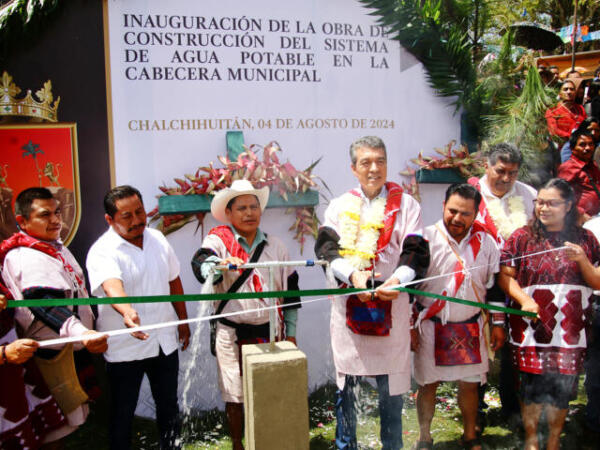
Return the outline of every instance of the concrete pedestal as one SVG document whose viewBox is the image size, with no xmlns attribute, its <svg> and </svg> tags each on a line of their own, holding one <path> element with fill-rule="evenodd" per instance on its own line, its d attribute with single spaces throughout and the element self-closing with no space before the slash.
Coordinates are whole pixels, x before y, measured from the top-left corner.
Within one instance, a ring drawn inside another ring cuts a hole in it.
<svg viewBox="0 0 600 450">
<path fill-rule="evenodd" d="M 275 344 L 275 349 L 270 352 L 270 344 L 243 345 L 242 349 L 245 416 L 245 449 L 250 450 L 309 450 L 308 386 L 307 363 L 306 355 L 291 342 L 283 341 Z"/>
</svg>

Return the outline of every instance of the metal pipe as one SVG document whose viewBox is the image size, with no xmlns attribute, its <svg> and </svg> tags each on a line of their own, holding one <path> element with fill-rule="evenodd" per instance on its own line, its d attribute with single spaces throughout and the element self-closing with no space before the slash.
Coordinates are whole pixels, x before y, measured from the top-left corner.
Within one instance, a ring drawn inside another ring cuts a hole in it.
<svg viewBox="0 0 600 450">
<path fill-rule="evenodd" d="M 233 270 L 244 269 L 267 268 L 269 271 L 269 291 L 275 291 L 274 270 L 279 267 L 300 266 L 304 266 L 308 267 L 313 266 L 325 266 L 329 264 L 326 260 L 300 260 L 298 261 L 268 261 L 252 263 L 248 263 L 237 266 L 233 264 L 219 265 L 214 265 L 213 270 Z M 277 308 L 271 308 L 269 312 L 269 325 L 270 351 L 275 351 L 277 315 Z M 276 306 L 277 302 L 276 298 L 271 298 L 269 302 L 270 306 L 272 307 Z"/>
<path fill-rule="evenodd" d="M 270 324 L 269 328 L 270 332 L 270 351 L 275 351 L 276 331 L 277 309 L 271 308 L 269 312 L 269 320 Z M 271 266 L 269 269 L 269 288 L 271 291 L 275 291 L 274 278 L 274 272 L 275 266 Z M 277 304 L 276 298 L 270 298 L 270 306 L 273 307 Z"/>
<path fill-rule="evenodd" d="M 243 269 L 266 268 L 277 267 L 300 266 L 304 266 L 308 267 L 313 266 L 324 266 L 328 265 L 328 262 L 324 260 L 300 260 L 296 261 L 268 261 L 252 263 L 248 263 L 241 265 L 228 264 L 226 265 L 215 265 L 214 268 L 216 270 L 234 270 Z"/>
</svg>

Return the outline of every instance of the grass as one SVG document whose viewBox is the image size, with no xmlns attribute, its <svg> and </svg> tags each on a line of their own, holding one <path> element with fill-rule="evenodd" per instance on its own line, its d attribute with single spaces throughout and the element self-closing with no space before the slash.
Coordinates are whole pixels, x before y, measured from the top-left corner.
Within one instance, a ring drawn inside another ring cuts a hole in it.
<svg viewBox="0 0 600 450">
<path fill-rule="evenodd" d="M 462 422 L 456 401 L 457 389 L 453 383 L 444 383 L 438 390 L 435 415 L 432 426 L 435 450 L 453 450 L 462 448 L 457 442 L 462 434 Z M 334 403 L 336 386 L 326 385 L 313 392 L 309 399 L 310 431 L 310 450 L 325 450 L 334 449 L 335 425 Z M 217 410 L 211 410 L 184 422 L 184 449 L 190 449 L 231 450 L 224 413 Z M 481 439 L 485 449 L 511 449 L 522 448 L 523 431 L 502 421 L 497 390 L 491 387 L 486 394 L 488 424 Z M 107 400 L 103 398 L 100 402 L 93 406 L 91 415 L 85 425 L 67 438 L 66 449 L 82 450 L 108 449 Z M 577 399 L 571 403 L 561 442 L 561 448 L 566 450 L 585 449 L 595 449 L 598 445 L 598 436 L 583 427 L 586 400 L 582 376 Z M 379 426 L 376 389 L 367 383 L 362 383 L 359 396 L 361 408 L 359 413 L 358 438 L 363 447 L 376 449 L 381 448 L 379 437 Z M 155 421 L 136 417 L 134 421 L 132 449 L 158 449 Z M 418 438 L 418 424 L 416 415 L 415 394 L 411 392 L 405 396 L 403 428 L 404 448 L 411 449 Z"/>
</svg>

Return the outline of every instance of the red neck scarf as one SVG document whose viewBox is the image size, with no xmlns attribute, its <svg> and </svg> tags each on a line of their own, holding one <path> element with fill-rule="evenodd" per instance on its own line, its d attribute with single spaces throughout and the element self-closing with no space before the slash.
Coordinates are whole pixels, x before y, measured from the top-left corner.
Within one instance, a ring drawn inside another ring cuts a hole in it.
<svg viewBox="0 0 600 450">
<path fill-rule="evenodd" d="M 84 280 L 77 273 L 69 263 L 65 260 L 60 251 L 50 244 L 36 239 L 25 233 L 16 233 L 4 241 L 0 245 L 0 266 L 3 266 L 5 258 L 8 252 L 16 248 L 23 247 L 30 248 L 39 251 L 60 261 L 68 275 L 74 282 L 74 290 L 87 294 L 85 287 Z"/>
<path fill-rule="evenodd" d="M 241 259 L 246 263 L 249 259 L 249 256 L 237 240 L 230 227 L 225 225 L 221 225 L 213 228 L 210 230 L 209 235 L 217 235 L 225 245 L 227 250 L 230 255 Z M 262 292 L 263 288 L 261 280 L 256 271 L 253 271 L 252 278 L 251 277 L 253 287 L 255 292 Z"/>
<path fill-rule="evenodd" d="M 484 227 L 488 233 L 492 236 L 497 243 L 502 247 L 504 243 L 504 238 L 500 235 L 491 215 L 488 211 L 486 204 L 485 198 L 482 194 L 481 201 L 479 205 L 479 214 L 483 221 L 476 221 L 479 225 Z M 468 179 L 468 183 L 476 188 L 481 193 L 480 179 L 473 177 Z"/>
</svg>

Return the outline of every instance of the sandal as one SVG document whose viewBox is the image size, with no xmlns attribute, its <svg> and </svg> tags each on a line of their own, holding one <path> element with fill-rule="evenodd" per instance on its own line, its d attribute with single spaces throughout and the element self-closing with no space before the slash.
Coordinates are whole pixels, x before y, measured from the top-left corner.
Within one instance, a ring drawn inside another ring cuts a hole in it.
<svg viewBox="0 0 600 450">
<path fill-rule="evenodd" d="M 416 443 L 415 450 L 433 450 L 433 441 L 417 441 Z"/>
<path fill-rule="evenodd" d="M 466 450 L 470 450 L 477 446 L 482 446 L 480 439 L 477 437 L 468 441 L 464 440 L 464 434 L 459 440 L 459 444 Z"/>
</svg>

